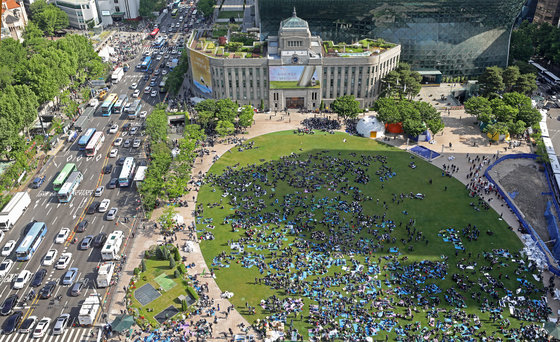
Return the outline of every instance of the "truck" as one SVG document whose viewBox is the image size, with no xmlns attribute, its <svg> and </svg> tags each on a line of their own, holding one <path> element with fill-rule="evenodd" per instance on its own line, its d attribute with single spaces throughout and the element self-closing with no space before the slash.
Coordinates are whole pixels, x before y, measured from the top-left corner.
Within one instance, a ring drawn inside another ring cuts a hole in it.
<svg viewBox="0 0 560 342">
<path fill-rule="evenodd" d="M 100 307 L 100 302 L 98 294 L 92 294 L 84 300 L 80 308 L 78 319 L 80 326 L 90 326 L 94 324 L 95 319 Z"/>
<path fill-rule="evenodd" d="M 104 288 L 109 286 L 111 281 L 114 270 L 114 266 L 115 266 L 113 262 L 107 262 L 99 267 L 98 272 L 97 278 L 96 280 L 98 289 L 99 288 Z"/>
<path fill-rule="evenodd" d="M 113 84 L 116 84 L 123 78 L 124 74 L 124 69 L 121 67 L 118 68 L 113 71 L 111 78 Z"/>
<path fill-rule="evenodd" d="M 23 214 L 30 204 L 31 202 L 31 198 L 27 192 L 17 192 L 1 211 L 0 214 L 0 230 L 6 231 L 12 228 L 17 221 Z"/>
</svg>

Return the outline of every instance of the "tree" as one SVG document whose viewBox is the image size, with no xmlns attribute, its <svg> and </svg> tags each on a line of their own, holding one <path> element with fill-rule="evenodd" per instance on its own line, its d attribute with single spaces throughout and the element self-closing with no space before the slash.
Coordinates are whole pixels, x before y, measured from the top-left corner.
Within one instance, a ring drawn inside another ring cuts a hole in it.
<svg viewBox="0 0 560 342">
<path fill-rule="evenodd" d="M 509 66 L 503 71 L 502 76 L 505 87 L 505 91 L 511 91 L 513 87 L 516 83 L 520 76 L 521 76 L 519 68 L 516 66 Z"/>
<path fill-rule="evenodd" d="M 150 138 L 154 142 L 166 141 L 167 137 L 167 130 L 168 122 L 167 115 L 164 110 L 160 109 L 156 109 L 146 117 L 146 133 Z"/>
<path fill-rule="evenodd" d="M 397 108 L 397 102 L 392 98 L 387 97 L 385 98 L 380 98 L 374 103 L 373 108 L 377 113 L 377 118 L 381 121 L 389 124 L 402 122 L 402 117 L 400 113 Z"/>
<path fill-rule="evenodd" d="M 201 141 L 206 140 L 206 136 L 200 126 L 196 124 L 192 124 L 190 125 L 186 125 L 183 134 L 185 138 L 191 140 L 195 142 L 195 144 Z"/>
<path fill-rule="evenodd" d="M 504 122 L 506 123 L 512 121 L 516 118 L 518 111 L 519 110 L 509 105 L 504 103 L 501 99 L 497 98 L 491 101 L 492 109 L 492 113 L 495 119 L 499 122 Z"/>
<path fill-rule="evenodd" d="M 181 310 L 184 312 L 186 312 L 188 308 L 188 304 L 186 299 L 182 299 L 181 302 Z"/>
<path fill-rule="evenodd" d="M 159 12 L 163 9 L 164 9 L 166 5 L 166 1 L 164 0 L 140 0 L 139 13 L 142 17 L 150 18 L 154 17 L 153 12 Z"/>
<path fill-rule="evenodd" d="M 220 120 L 217 125 L 216 128 L 216 132 L 219 136 L 224 137 L 233 133 L 235 129 L 234 124 L 228 121 Z"/>
<path fill-rule="evenodd" d="M 33 2 L 30 6 L 30 10 L 32 14 L 32 21 L 38 25 L 39 29 L 43 31 L 47 35 L 52 37 L 55 31 L 63 29 L 68 27 L 69 23 L 68 15 L 64 11 L 57 7 L 53 4 L 47 4 L 45 0 L 40 0 Z"/>
<path fill-rule="evenodd" d="M 382 88 L 381 92 L 383 96 L 403 99 L 405 96 L 410 99 L 414 98 L 419 92 L 421 88 L 421 84 L 420 83 L 422 79 L 421 75 L 417 71 L 412 71 L 410 65 L 406 63 L 400 63 L 395 70 L 390 71 L 382 80 Z"/>
<path fill-rule="evenodd" d="M 251 126 L 253 122 L 254 112 L 253 107 L 249 105 L 248 105 L 241 107 L 241 111 L 238 114 L 238 119 L 237 123 L 238 127 L 243 128 L 247 128 Z"/>
<path fill-rule="evenodd" d="M 466 113 L 476 117 L 478 121 L 486 123 L 490 122 L 492 119 L 492 108 L 490 102 L 487 98 L 479 96 L 480 97 L 472 97 L 465 101 L 464 106 Z"/>
<path fill-rule="evenodd" d="M 199 0 L 197 4 L 197 9 L 200 13 L 201 11 L 206 18 L 212 14 L 213 14 L 214 7 L 216 4 L 215 0 Z"/>
<path fill-rule="evenodd" d="M 163 228 L 167 230 L 172 228 L 175 222 L 176 208 L 174 205 L 170 205 L 164 209 L 162 214 L 160 218 L 160 222 Z"/>
<path fill-rule="evenodd" d="M 487 67 L 485 71 L 479 78 L 479 83 L 481 92 L 485 96 L 494 96 L 503 91 L 505 86 L 503 81 L 502 74 L 502 69 L 496 66 L 491 67 Z"/>
<path fill-rule="evenodd" d="M 524 94 L 529 95 L 534 91 L 537 89 L 536 80 L 536 75 L 532 73 L 528 73 L 526 74 L 522 74 L 518 79 L 516 83 L 512 88 L 513 91 L 519 92 Z"/>
<path fill-rule="evenodd" d="M 508 133 L 509 129 L 508 124 L 507 124 L 503 122 L 495 122 L 497 123 L 490 124 L 485 127 L 483 131 L 486 133 L 488 133 L 492 136 L 499 135 L 504 135 Z"/>
<path fill-rule="evenodd" d="M 334 100 L 331 105 L 332 110 L 336 113 L 342 117 L 346 119 L 351 118 L 356 118 L 360 112 L 360 105 L 359 101 L 357 101 L 353 95 L 344 95 Z"/>
<path fill-rule="evenodd" d="M 145 259 L 142 259 L 141 264 L 141 268 L 140 266 L 141 272 L 145 272 L 147 268 L 146 265 Z"/>
<path fill-rule="evenodd" d="M 174 257 L 175 261 L 179 262 L 181 260 L 181 256 L 178 248 L 174 248 L 173 253 L 174 253 Z"/>
<path fill-rule="evenodd" d="M 217 121 L 225 121 L 229 122 L 233 124 L 237 115 L 238 105 L 229 98 L 224 98 L 226 99 L 221 99 L 216 101 L 216 108 L 215 117 Z"/>
<path fill-rule="evenodd" d="M 169 268 L 172 269 L 176 267 L 176 263 L 174 258 L 170 258 L 169 261 Z"/>
<path fill-rule="evenodd" d="M 413 137 L 416 137 L 424 132 L 426 129 L 425 125 L 419 120 L 416 120 L 412 118 L 406 118 L 403 122 L 403 131 L 407 134 Z"/>
<path fill-rule="evenodd" d="M 534 108 L 532 106 L 530 107 L 526 107 L 520 108 L 517 116 L 517 120 L 519 120 L 526 124 L 526 128 L 530 127 L 540 122 L 541 118 L 541 114 L 538 109 Z"/>
<path fill-rule="evenodd" d="M 260 106 L 260 110 L 263 111 L 265 110 L 264 98 L 263 100 L 261 97 Z"/>
<path fill-rule="evenodd" d="M 523 134 L 526 129 L 527 126 L 525 122 L 521 120 L 519 120 L 515 122 L 509 122 L 508 125 L 508 130 L 511 135 L 518 135 Z"/>
</svg>

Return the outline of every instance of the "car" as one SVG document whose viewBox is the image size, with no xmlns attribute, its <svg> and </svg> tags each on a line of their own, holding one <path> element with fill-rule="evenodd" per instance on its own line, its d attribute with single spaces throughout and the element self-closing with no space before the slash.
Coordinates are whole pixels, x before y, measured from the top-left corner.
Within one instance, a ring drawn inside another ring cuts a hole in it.
<svg viewBox="0 0 560 342">
<path fill-rule="evenodd" d="M 136 90 L 138 86 L 138 84 L 139 83 L 135 82 L 131 84 L 130 88 L 134 90 Z"/>
<path fill-rule="evenodd" d="M 118 131 L 119 126 L 116 124 L 114 124 L 110 127 L 109 132 L 111 134 L 116 134 Z"/>
<path fill-rule="evenodd" d="M 72 254 L 70 253 L 62 253 L 57 262 L 55 266 L 55 268 L 61 270 L 61 269 L 65 269 L 69 264 L 72 257 Z"/>
<path fill-rule="evenodd" d="M 12 294 L 5 299 L 0 306 L 0 315 L 6 316 L 12 313 L 13 309 L 16 305 L 20 297 L 16 294 Z"/>
<path fill-rule="evenodd" d="M 160 70 L 158 68 L 156 71 L 155 69 L 154 75 L 158 76 L 160 74 Z"/>
<path fill-rule="evenodd" d="M 70 268 L 65 274 L 62 280 L 62 284 L 65 285 L 69 285 L 69 286 L 73 284 L 76 277 L 77 277 L 79 270 L 78 268 Z"/>
<path fill-rule="evenodd" d="M 112 149 L 109 154 L 109 157 L 112 158 L 116 158 L 118 154 L 118 149 Z"/>
<path fill-rule="evenodd" d="M 112 207 L 107 214 L 106 219 L 110 221 L 115 220 L 116 216 L 118 212 L 118 208 L 114 207 Z"/>
<path fill-rule="evenodd" d="M 147 116 L 147 111 L 141 111 L 139 115 L 139 118 L 146 118 Z"/>
<path fill-rule="evenodd" d="M 129 111 L 130 109 L 131 103 L 129 102 L 127 102 L 124 107 L 123 112 L 125 113 Z"/>
<path fill-rule="evenodd" d="M 143 77 L 143 80 L 146 81 L 149 79 L 149 74 L 145 74 Z"/>
<path fill-rule="evenodd" d="M 56 257 L 57 257 L 58 251 L 54 249 L 52 249 L 48 251 L 43 258 L 42 265 L 45 266 L 49 266 L 53 264 Z"/>
<path fill-rule="evenodd" d="M 103 172 L 105 174 L 111 174 L 113 169 L 113 164 L 109 164 L 104 167 Z"/>
<path fill-rule="evenodd" d="M 151 92 L 151 88 L 152 87 L 149 86 L 145 87 L 144 92 L 145 94 L 149 94 Z"/>
<path fill-rule="evenodd" d="M 111 179 L 107 185 L 107 188 L 110 189 L 114 189 L 116 188 L 118 183 L 118 179 L 116 178 L 111 178 Z"/>
<path fill-rule="evenodd" d="M 53 335 L 59 335 L 63 334 L 70 317 L 70 315 L 68 314 L 63 314 L 59 316 L 55 322 L 53 329 Z"/>
<path fill-rule="evenodd" d="M 125 132 L 129 131 L 131 126 L 131 123 L 128 122 L 124 124 L 122 128 L 122 131 Z"/>
<path fill-rule="evenodd" d="M 160 54 L 158 54 L 156 58 L 157 61 L 160 61 L 162 59 L 162 55 Z"/>
<path fill-rule="evenodd" d="M 93 246 L 97 248 L 102 248 L 105 243 L 107 239 L 107 235 L 105 232 L 101 232 L 94 238 L 93 242 Z"/>
<path fill-rule="evenodd" d="M 113 144 L 113 146 L 116 146 L 117 147 L 121 145 L 123 141 L 123 138 L 119 138 L 115 139 L 115 140 Z"/>
<path fill-rule="evenodd" d="M 94 214 L 96 212 L 100 205 L 100 202 L 98 201 L 94 201 L 88 206 L 87 210 L 87 214 Z"/>
<path fill-rule="evenodd" d="M 152 88 L 156 86 L 157 82 L 156 84 L 156 81 L 151 81 L 150 83 L 150 87 L 152 87 Z M 153 90 L 152 91 L 153 93 Z"/>
<path fill-rule="evenodd" d="M 99 104 L 99 100 L 95 98 L 94 98 L 89 101 L 89 105 L 90 107 L 94 107 L 94 108 L 98 106 Z"/>
<path fill-rule="evenodd" d="M 84 250 L 86 250 L 90 248 L 92 241 L 94 237 L 93 235 L 87 235 L 82 241 L 79 246 L 79 249 Z"/>
<path fill-rule="evenodd" d="M 87 227 L 89 222 L 88 221 L 88 220 L 83 219 L 85 220 L 80 221 L 76 227 L 76 232 L 83 232 L 85 231 Z"/>
<path fill-rule="evenodd" d="M 55 243 L 60 244 L 64 243 L 68 237 L 70 233 L 70 229 L 68 228 L 62 228 L 56 236 L 55 239 Z"/>
<path fill-rule="evenodd" d="M 9 256 L 15 247 L 16 243 L 16 241 L 14 240 L 9 240 L 4 246 L 2 249 L 1 254 L 3 256 Z"/>
<path fill-rule="evenodd" d="M 15 311 L 11 316 L 6 319 L 2 326 L 2 332 L 3 334 L 8 335 L 14 332 L 15 332 L 21 321 L 23 315 L 23 311 Z"/>
<path fill-rule="evenodd" d="M 164 57 L 166 59 L 167 59 L 171 56 L 169 54 L 165 54 Z"/>
<path fill-rule="evenodd" d="M 162 75 L 166 75 L 168 73 L 166 69 L 163 69 L 162 71 Z"/>
<path fill-rule="evenodd" d="M 7 259 L 0 263 L 0 278 L 2 278 L 7 275 L 13 266 L 14 262 L 12 260 L 8 259 Z"/>
<path fill-rule="evenodd" d="M 19 329 L 19 333 L 25 334 L 29 334 L 33 329 L 33 328 L 37 322 L 38 319 L 37 316 L 29 316 L 28 318 L 24 320 Z"/>
<path fill-rule="evenodd" d="M 22 270 L 15 279 L 14 281 L 13 288 L 14 290 L 21 289 L 25 286 L 26 283 L 30 280 L 32 273 L 28 270 Z"/>
<path fill-rule="evenodd" d="M 47 273 L 47 270 L 43 268 L 41 268 L 35 273 L 32 280 L 31 281 L 30 286 L 33 287 L 37 287 L 41 285 Z"/>
<path fill-rule="evenodd" d="M 37 189 L 43 184 L 46 177 L 47 176 L 43 176 L 41 177 L 37 177 L 33 180 L 32 187 L 35 189 Z"/>
<path fill-rule="evenodd" d="M 5 235 L 6 234 L 2 231 L 0 231 L 0 241 L 2 241 Z"/>
<path fill-rule="evenodd" d="M 158 93 L 155 89 L 154 91 L 151 92 L 151 97 L 156 97 Z"/>
<path fill-rule="evenodd" d="M 44 317 L 36 324 L 35 328 L 33 331 L 33 338 L 39 338 L 44 336 L 51 322 L 51 318 L 49 317 Z"/>
<path fill-rule="evenodd" d="M 109 200 L 111 199 L 105 199 L 103 200 L 102 200 L 100 205 L 98 209 L 99 212 L 102 213 L 107 211 L 109 207 L 111 201 Z"/>
<path fill-rule="evenodd" d="M 133 144 L 133 148 L 137 148 L 140 147 L 141 143 L 141 140 L 137 138 L 135 140 L 134 138 Z"/>
<path fill-rule="evenodd" d="M 105 187 L 103 186 L 98 186 L 100 187 L 96 188 L 95 193 L 95 197 L 99 197 L 103 194 Z"/>
<path fill-rule="evenodd" d="M 40 299 L 47 299 L 51 297 L 54 290 L 56 286 L 56 282 L 54 281 L 50 281 L 45 284 L 45 286 L 39 291 L 38 295 Z"/>
<path fill-rule="evenodd" d="M 82 280 L 75 282 L 71 289 L 70 293 L 70 297 L 71 296 L 75 297 L 80 295 L 82 291 L 87 285 L 89 281 L 89 279 L 87 278 L 82 279 Z"/>
<path fill-rule="evenodd" d="M 138 89 L 137 89 L 133 92 L 132 97 L 137 98 L 140 96 L 140 92 L 142 92 Z"/>
<path fill-rule="evenodd" d="M 130 135 L 135 135 L 137 133 L 138 129 L 138 127 L 134 126 L 136 127 L 132 127 L 132 129 L 130 131 Z"/>
<path fill-rule="evenodd" d="M 177 54 L 178 53 L 177 49 L 174 48 L 171 53 L 173 54 Z"/>
<path fill-rule="evenodd" d="M 131 143 L 130 139 L 126 139 L 123 145 L 124 148 L 129 148 L 131 144 Z"/>
</svg>

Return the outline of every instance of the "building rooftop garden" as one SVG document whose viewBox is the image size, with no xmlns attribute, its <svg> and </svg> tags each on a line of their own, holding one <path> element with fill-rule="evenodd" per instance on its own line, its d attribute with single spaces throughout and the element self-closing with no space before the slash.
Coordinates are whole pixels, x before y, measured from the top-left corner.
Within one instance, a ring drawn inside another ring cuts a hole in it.
<svg viewBox="0 0 560 342">
<path fill-rule="evenodd" d="M 387 50 L 396 46 L 396 44 L 386 42 L 386 41 L 380 38 L 378 39 L 364 39 L 354 43 L 344 43 L 334 44 L 333 41 L 323 41 L 324 56 L 331 57 L 337 56 L 340 57 L 365 56 L 380 54 Z"/>
<path fill-rule="evenodd" d="M 193 39 L 190 43 L 191 48 L 208 55 L 218 58 L 259 58 L 265 56 L 266 43 L 260 42 L 253 34 L 241 32 L 239 25 L 233 24 L 216 24 L 213 28 L 211 37 L 202 37 L 198 39 Z"/>
</svg>

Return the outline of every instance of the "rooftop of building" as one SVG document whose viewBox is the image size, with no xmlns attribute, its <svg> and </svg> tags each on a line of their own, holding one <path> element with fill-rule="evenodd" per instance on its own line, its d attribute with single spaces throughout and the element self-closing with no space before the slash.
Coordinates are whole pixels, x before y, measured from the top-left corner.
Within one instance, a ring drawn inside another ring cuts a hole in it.
<svg viewBox="0 0 560 342">
<path fill-rule="evenodd" d="M 364 39 L 354 43 L 338 43 L 336 44 L 332 41 L 323 41 L 323 55 L 326 57 L 361 57 L 381 54 L 385 51 L 397 46 L 397 44 L 390 43 L 380 38 L 378 39 Z"/>
<path fill-rule="evenodd" d="M 296 11 L 295 7 L 294 6 L 292 17 L 286 19 L 282 21 L 280 25 L 281 29 L 308 29 L 308 22 L 298 17 Z"/>
<path fill-rule="evenodd" d="M 188 43 L 190 48 L 210 56 L 218 58 L 259 58 L 266 55 L 266 43 L 260 41 L 254 34 L 241 32 L 238 24 L 215 24 L 212 29 L 211 36 L 201 37 L 196 38 L 199 33 L 195 32 L 192 40 Z M 225 38 L 229 35 L 229 41 Z"/>
<path fill-rule="evenodd" d="M 3 14 L 6 10 L 12 10 L 21 7 L 19 3 L 17 1 L 13 0 L 5 0 L 2 5 L 1 13 Z"/>
</svg>

